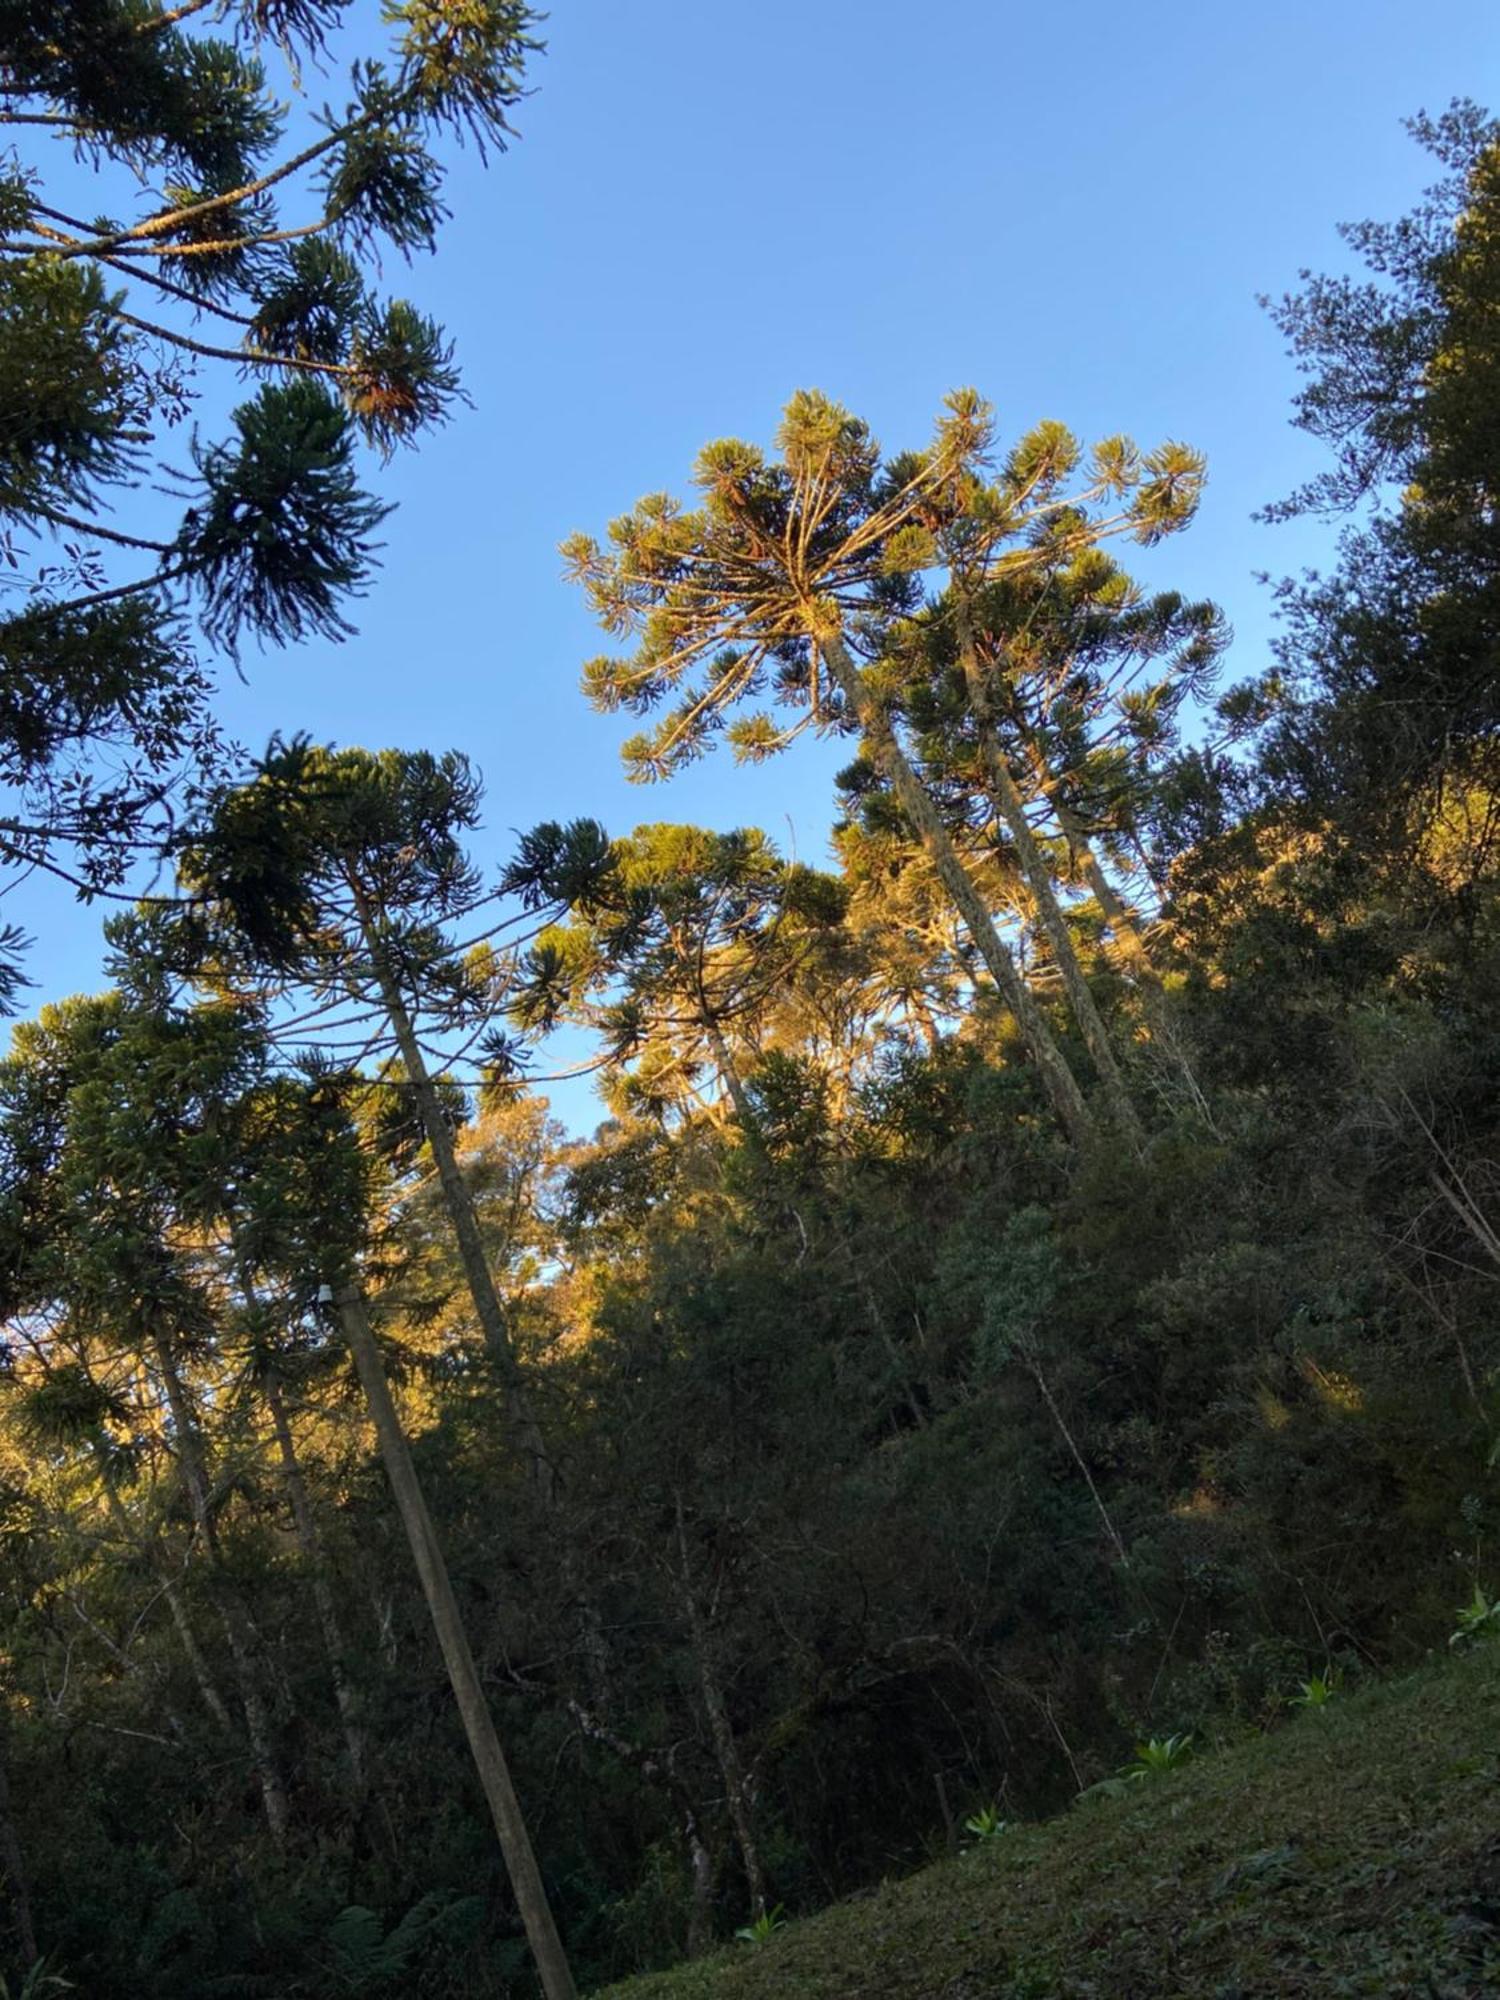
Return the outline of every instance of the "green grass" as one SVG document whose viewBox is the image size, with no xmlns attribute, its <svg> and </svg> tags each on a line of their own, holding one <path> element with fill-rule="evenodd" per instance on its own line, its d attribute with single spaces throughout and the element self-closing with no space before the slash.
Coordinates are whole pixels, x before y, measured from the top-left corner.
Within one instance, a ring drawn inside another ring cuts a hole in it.
<svg viewBox="0 0 1500 2000">
<path fill-rule="evenodd" d="M 1500 1995 L 1500 1641 L 1300 1715 L 1272 1734 L 1130 1789 L 1128 1796 L 1089 1799 L 1050 1823 L 1016 1829 L 972 1852 L 794 1923 L 771 1939 L 609 1988 L 611 2000 L 975 2000 L 1147 2000 L 1248 2000 L 1248 1996 L 1419 1996 L 1434 2000 Z"/>
</svg>

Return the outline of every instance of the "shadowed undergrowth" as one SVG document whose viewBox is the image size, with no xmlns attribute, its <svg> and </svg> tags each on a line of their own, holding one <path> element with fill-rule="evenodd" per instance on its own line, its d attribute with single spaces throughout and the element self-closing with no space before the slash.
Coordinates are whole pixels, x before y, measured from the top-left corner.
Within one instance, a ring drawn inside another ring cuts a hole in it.
<svg viewBox="0 0 1500 2000">
<path fill-rule="evenodd" d="M 614 2000 L 846 2000 L 879 1995 L 881 2000 L 1074 2000 L 1174 1996 L 1174 2000 L 1232 2000 L 1251 1995 L 1417 1995 L 1456 2000 L 1500 1991 L 1500 1822 L 1495 1811 L 1500 1764 L 1500 1645 L 1489 1645 L 1299 1717 L 1282 1730 L 1116 1796 L 1088 1800 L 1052 1823 L 1014 1829 L 966 1854 L 787 1927 L 767 1941 L 608 1989 Z"/>
</svg>

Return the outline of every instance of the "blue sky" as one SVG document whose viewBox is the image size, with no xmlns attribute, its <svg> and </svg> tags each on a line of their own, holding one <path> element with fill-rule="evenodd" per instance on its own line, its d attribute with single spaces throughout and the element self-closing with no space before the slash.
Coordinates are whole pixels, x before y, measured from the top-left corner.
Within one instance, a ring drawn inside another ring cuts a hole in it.
<svg viewBox="0 0 1500 2000">
<path fill-rule="evenodd" d="M 1490 0 L 1266 0 L 1252 8 L 1159 0 L 1024 7 L 1001 0 L 762 0 L 753 8 L 693 0 L 555 0 L 518 146 L 484 170 L 468 155 L 449 184 L 454 217 L 435 260 L 385 275 L 440 316 L 456 338 L 474 408 L 383 474 L 392 517 L 383 571 L 349 644 L 247 659 L 248 688 L 228 679 L 221 708 L 234 734 L 257 748 L 274 727 L 344 742 L 463 748 L 485 772 L 490 830 L 482 858 L 503 860 L 513 827 L 589 812 L 621 832 L 648 817 L 763 826 L 812 861 L 823 857 L 838 747 L 805 741 L 780 762 L 743 771 L 716 755 L 668 786 L 640 791 L 618 775 L 622 719 L 592 715 L 576 690 L 580 662 L 605 644 L 561 575 L 555 545 L 572 528 L 598 529 L 645 491 L 681 486 L 698 446 L 726 433 L 766 440 L 790 391 L 819 386 L 852 406 L 891 447 L 923 442 L 945 391 L 972 382 L 996 404 L 1005 434 L 1055 416 L 1081 433 L 1184 438 L 1208 452 L 1211 484 L 1197 524 L 1153 556 L 1150 577 L 1221 601 L 1238 632 L 1229 671 L 1248 675 L 1265 663 L 1270 605 L 1255 572 L 1290 570 L 1327 552 L 1325 530 L 1253 526 L 1250 512 L 1318 467 L 1318 452 L 1287 424 L 1295 377 L 1255 297 L 1340 261 L 1337 220 L 1400 212 L 1432 174 L 1399 121 L 1459 94 L 1500 102 L 1500 13 Z M 31 965 L 40 1001 L 97 981 L 99 914 L 30 894 L 6 906 L 38 935 Z"/>
</svg>

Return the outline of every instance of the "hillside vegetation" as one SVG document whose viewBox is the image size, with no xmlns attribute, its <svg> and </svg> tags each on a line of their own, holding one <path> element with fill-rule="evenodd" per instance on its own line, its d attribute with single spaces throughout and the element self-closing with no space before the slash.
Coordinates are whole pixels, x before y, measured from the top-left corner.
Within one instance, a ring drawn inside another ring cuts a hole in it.
<svg viewBox="0 0 1500 2000">
<path fill-rule="evenodd" d="M 612 2000 L 1041 2000 L 1233 1999 L 1238 1996 L 1418 1995 L 1463 2000 L 1500 1990 L 1500 1835 L 1494 1808 L 1500 1769 L 1500 1646 L 1491 1645 L 1301 1716 L 1292 1725 L 1111 1797 L 1088 1798 L 1053 1822 L 1012 1828 L 957 1858 L 859 1896 L 769 1937 L 675 1971 L 609 1988 Z"/>
<path fill-rule="evenodd" d="M 521 0 L 0 0 L 0 126 L 73 144 L 99 191 L 71 222 L 34 161 L 0 167 L 0 506 L 0 891 L 46 868 L 111 903 L 105 989 L 42 1003 L 0 1059 L 0 2000 L 363 2000 L 555 2000 L 645 1973 L 637 1994 L 1469 1994 L 1494 1978 L 1494 1659 L 1431 1666 L 1467 1602 L 1476 1642 L 1500 1578 L 1500 123 L 1467 101 L 1413 125 L 1441 176 L 1409 215 L 1345 233 L 1369 281 L 1306 274 L 1271 313 L 1304 377 L 1294 413 L 1327 469 L 1272 512 L 1341 516 L 1330 570 L 1281 585 L 1270 648 L 1237 648 L 1223 610 L 1191 593 L 1206 458 L 1177 434 L 1077 436 L 1015 381 L 937 393 L 932 429 L 890 440 L 822 391 L 797 389 L 768 438 L 710 440 L 679 481 L 563 545 L 609 650 L 583 664 L 583 697 L 619 720 L 626 771 L 670 798 L 632 828 L 583 816 L 510 831 L 522 758 L 576 809 L 583 741 L 518 738 L 491 805 L 465 751 L 276 736 L 253 763 L 221 738 L 194 650 L 347 636 L 386 512 L 374 460 L 465 405 L 441 329 L 376 286 L 382 257 L 435 239 L 454 137 L 501 150 L 541 25 Z M 805 733 L 843 745 L 826 842 L 792 854 L 752 823 L 767 797 L 745 770 L 714 827 L 673 820 L 672 778 L 717 748 L 752 768 Z M 261 55 L 348 81 L 328 123 L 273 96 Z M 192 361 L 252 375 L 222 431 L 179 374 Z M 560 1070 L 596 1079 L 605 1116 L 569 1133 L 543 1091 Z M 894 1889 L 986 1812 L 1032 1825 Z M 1188 1740 L 1202 1763 L 1115 1785 L 1132 1745 Z M 27 940 L 0 918 L 0 1010 L 19 1003 Z M 1277 559 L 1247 522 L 1243 569 Z M 1286 1727 L 1299 1687 L 1336 1692 Z M 830 1917 L 779 1937 L 776 1909 Z"/>
</svg>

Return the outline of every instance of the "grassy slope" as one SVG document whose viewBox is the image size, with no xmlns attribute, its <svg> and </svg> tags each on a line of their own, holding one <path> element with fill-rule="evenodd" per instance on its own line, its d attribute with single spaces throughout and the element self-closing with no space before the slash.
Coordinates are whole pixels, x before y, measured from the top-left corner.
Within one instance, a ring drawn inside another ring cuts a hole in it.
<svg viewBox="0 0 1500 2000">
<path fill-rule="evenodd" d="M 1056 1821 L 1007 1834 L 987 1847 L 797 1922 L 770 1940 L 609 1989 L 618 2000 L 975 2000 L 1099 1996 L 1099 2000 L 1230 2000 L 1260 1995 L 1419 1995 L 1441 2000 L 1500 1994 L 1500 1641 L 1296 1718 L 1284 1729 L 1113 1798 L 1090 1800 Z"/>
</svg>

